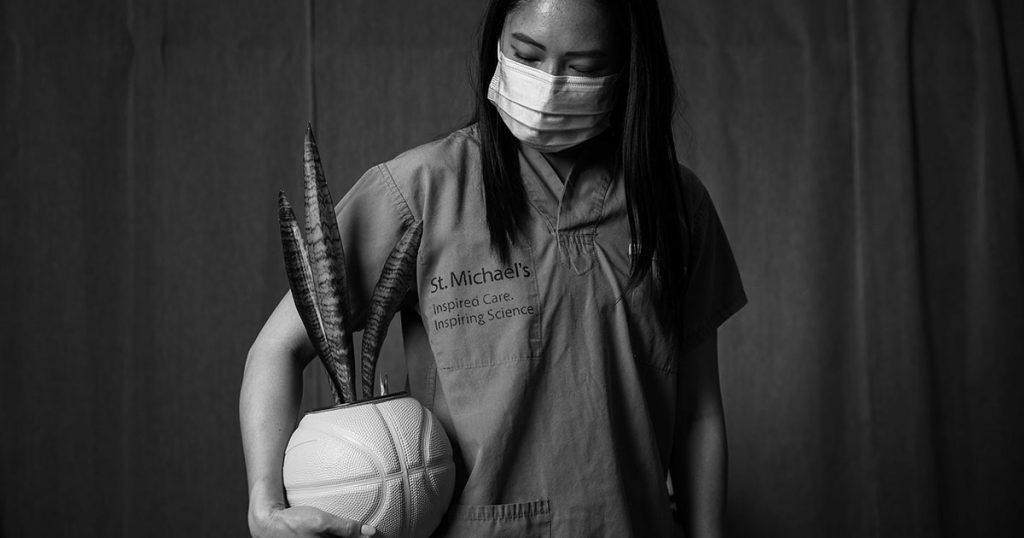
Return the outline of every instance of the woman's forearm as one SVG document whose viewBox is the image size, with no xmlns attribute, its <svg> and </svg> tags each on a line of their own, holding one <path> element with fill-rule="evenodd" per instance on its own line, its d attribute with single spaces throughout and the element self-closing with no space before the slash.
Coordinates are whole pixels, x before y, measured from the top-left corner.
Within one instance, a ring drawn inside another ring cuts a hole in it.
<svg viewBox="0 0 1024 538">
<path fill-rule="evenodd" d="M 690 349 L 682 358 L 680 362 L 677 398 L 676 432 L 671 459 L 671 475 L 677 498 L 677 510 L 685 529 L 687 538 L 718 538 L 723 536 L 727 472 L 726 432 L 718 370 L 717 335 L 713 333 L 704 341 Z"/>
<path fill-rule="evenodd" d="M 239 398 L 241 431 L 250 494 L 249 513 L 250 520 L 258 512 L 285 505 L 281 473 L 284 451 L 295 424 L 302 391 L 302 364 L 283 347 L 270 344 L 260 344 L 258 340 L 248 354 Z"/>
<path fill-rule="evenodd" d="M 678 507 L 685 523 L 687 538 L 718 538 L 723 536 L 724 511 L 726 495 L 727 467 L 726 433 L 722 413 L 710 413 L 694 418 L 687 435 L 685 455 L 681 463 L 684 468 L 679 470 L 679 475 L 690 477 L 675 483 L 677 487 Z"/>
</svg>

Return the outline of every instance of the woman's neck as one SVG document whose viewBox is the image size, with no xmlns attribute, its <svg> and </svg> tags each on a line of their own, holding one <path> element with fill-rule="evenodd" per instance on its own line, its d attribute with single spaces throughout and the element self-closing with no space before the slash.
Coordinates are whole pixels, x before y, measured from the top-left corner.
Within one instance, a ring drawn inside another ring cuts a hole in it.
<svg viewBox="0 0 1024 538">
<path fill-rule="evenodd" d="M 580 156 L 583 148 L 587 143 L 585 143 L 557 152 L 553 152 L 547 153 L 541 152 L 541 154 L 554 170 L 558 176 L 559 180 L 564 184 L 567 180 Z"/>
</svg>

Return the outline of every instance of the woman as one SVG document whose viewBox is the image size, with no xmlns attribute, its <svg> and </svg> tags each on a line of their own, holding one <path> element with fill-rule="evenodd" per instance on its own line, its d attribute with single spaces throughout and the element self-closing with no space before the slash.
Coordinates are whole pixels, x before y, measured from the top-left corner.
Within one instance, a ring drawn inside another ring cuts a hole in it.
<svg viewBox="0 0 1024 538">
<path fill-rule="evenodd" d="M 411 393 L 438 416 L 452 440 L 457 467 L 456 492 L 439 536 L 666 536 L 683 532 L 674 520 L 665 475 L 674 478 L 679 520 L 692 537 L 720 536 L 725 492 L 725 435 L 717 369 L 716 328 L 746 302 L 732 254 L 707 191 L 689 170 L 677 165 L 671 128 L 675 85 L 655 1 L 537 0 L 491 0 L 482 29 L 475 119 L 469 126 L 370 169 L 336 207 L 347 256 L 355 327 L 362 327 L 370 292 L 385 258 L 407 225 L 423 220 L 416 289 L 402 320 Z M 372 534 L 374 529 L 308 508 L 286 508 L 280 477 L 283 450 L 294 425 L 301 388 L 301 371 L 314 354 L 290 297 L 286 295 L 261 331 L 249 354 L 239 403 L 250 488 L 249 526 L 255 536 L 355 536 Z"/>
</svg>

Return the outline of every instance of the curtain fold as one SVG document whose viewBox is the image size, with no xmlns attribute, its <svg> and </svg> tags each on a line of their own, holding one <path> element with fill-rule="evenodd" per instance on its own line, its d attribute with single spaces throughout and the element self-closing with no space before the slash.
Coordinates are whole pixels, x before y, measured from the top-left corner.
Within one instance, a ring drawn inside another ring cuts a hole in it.
<svg viewBox="0 0 1024 538">
<path fill-rule="evenodd" d="M 932 351 L 933 407 L 937 415 L 934 448 L 937 455 L 942 521 L 952 536 L 999 535 L 1024 524 L 1019 496 L 999 494 L 1020 489 L 1024 474 L 1020 429 L 1024 399 L 1017 385 L 1021 378 L 1022 336 L 1024 332 L 1024 224 L 1022 220 L 1021 117 L 1021 82 L 1020 76 L 1022 9 L 1018 2 L 920 2 L 915 59 L 916 121 L 924 252 L 923 280 L 927 294 Z M 1017 79 L 1009 68 L 1015 66 Z"/>
</svg>

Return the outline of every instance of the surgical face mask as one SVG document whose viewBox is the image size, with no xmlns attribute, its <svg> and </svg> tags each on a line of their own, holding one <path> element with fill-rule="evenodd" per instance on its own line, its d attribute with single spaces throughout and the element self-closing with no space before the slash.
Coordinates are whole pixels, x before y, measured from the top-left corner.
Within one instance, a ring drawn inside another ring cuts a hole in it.
<svg viewBox="0 0 1024 538">
<path fill-rule="evenodd" d="M 617 75 L 598 77 L 568 76 L 554 76 L 543 71 L 517 62 L 505 56 L 499 46 L 497 66 L 489 86 L 488 99 L 496 106 L 500 116 L 513 135 L 523 143 L 543 152 L 557 152 L 577 145 L 598 135 L 609 126 L 609 119 L 614 103 L 614 87 Z"/>
</svg>

